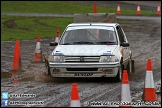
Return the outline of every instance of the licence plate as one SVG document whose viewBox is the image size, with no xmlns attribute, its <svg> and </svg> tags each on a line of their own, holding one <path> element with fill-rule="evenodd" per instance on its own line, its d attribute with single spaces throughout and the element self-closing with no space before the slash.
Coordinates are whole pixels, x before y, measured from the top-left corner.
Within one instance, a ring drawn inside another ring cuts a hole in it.
<svg viewBox="0 0 162 108">
<path fill-rule="evenodd" d="M 75 73 L 74 76 L 92 76 L 94 74 L 92 73 Z"/>
</svg>

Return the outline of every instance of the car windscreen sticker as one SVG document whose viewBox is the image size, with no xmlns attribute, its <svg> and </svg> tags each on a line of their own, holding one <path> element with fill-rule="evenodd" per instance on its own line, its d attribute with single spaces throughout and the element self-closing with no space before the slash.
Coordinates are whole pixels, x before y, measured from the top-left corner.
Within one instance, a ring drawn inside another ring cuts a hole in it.
<svg viewBox="0 0 162 108">
<path fill-rule="evenodd" d="M 109 27 L 105 26 L 104 27 L 100 26 L 82 26 L 84 27 L 80 26 L 78 27 L 69 27 L 65 30 L 67 31 L 71 30 L 84 29 L 99 29 L 97 28 L 108 30 L 114 31 L 114 28 L 113 27 Z"/>
<path fill-rule="evenodd" d="M 76 28 L 74 27 L 68 27 L 66 30 L 66 31 L 73 30 Z"/>
<path fill-rule="evenodd" d="M 114 30 L 114 28 L 112 27 L 108 27 L 107 30 L 115 31 Z"/>
</svg>

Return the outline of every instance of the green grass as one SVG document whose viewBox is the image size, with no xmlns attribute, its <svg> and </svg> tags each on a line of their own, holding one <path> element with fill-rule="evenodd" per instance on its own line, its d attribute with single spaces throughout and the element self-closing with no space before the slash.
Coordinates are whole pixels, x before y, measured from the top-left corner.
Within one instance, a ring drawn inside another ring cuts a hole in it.
<svg viewBox="0 0 162 108">
<path fill-rule="evenodd" d="M 43 38 L 55 38 L 57 28 L 59 27 L 61 31 L 60 35 L 68 24 L 73 22 L 75 20 L 72 18 L 64 18 L 44 17 L 34 17 L 6 16 L 2 15 L 1 18 L 1 41 L 18 40 L 24 40 L 35 39 L 39 35 Z M 1 1 L 1 13 L 10 12 L 14 12 L 33 13 L 69 13 L 73 14 L 82 13 L 93 13 L 93 4 L 91 5 L 85 5 L 67 2 L 65 0 L 64 2 L 60 1 L 47 1 L 49 2 L 43 1 Z M 114 13 L 116 12 L 116 8 L 106 7 L 97 6 L 98 13 Z M 136 14 L 136 10 L 122 9 L 120 14 Z M 144 14 L 151 15 L 156 13 L 144 10 L 141 10 L 141 14 Z M 122 20 L 117 20 L 118 23 L 126 23 L 130 21 Z M 12 20 L 12 22 L 10 21 L 8 20 Z"/>
<path fill-rule="evenodd" d="M 73 22 L 73 18 L 63 18 L 41 17 L 24 17 L 16 16 L 18 17 L 6 16 L 2 16 L 1 21 L 1 40 L 3 41 L 14 40 L 18 39 L 19 40 L 28 40 L 37 38 L 38 34 L 39 36 L 40 34 L 41 38 L 55 38 L 57 28 L 60 28 L 61 32 L 60 34 L 62 34 L 63 31 L 68 24 Z M 11 22 L 10 23 L 10 24 L 8 23 L 9 26 L 3 23 L 7 21 Z M 9 20 L 13 20 L 14 22 L 9 21 Z M 43 26 L 42 24 L 43 22 Z M 37 21 L 39 22 L 36 22 Z"/>
<path fill-rule="evenodd" d="M 16 12 L 33 13 L 73 13 L 71 14 L 78 13 L 93 13 L 93 4 L 91 5 L 86 5 L 74 3 L 63 1 L 65 2 L 59 1 L 1 1 L 1 12 Z M 115 13 L 117 10 L 117 8 L 108 7 L 104 6 L 97 6 L 98 13 Z M 128 9 L 125 9 L 121 8 L 121 13 L 124 14 L 136 14 L 136 9 L 132 10 Z M 152 12 L 145 10 L 141 10 L 141 14 L 145 14 L 150 15 L 156 14 L 156 12 Z"/>
</svg>

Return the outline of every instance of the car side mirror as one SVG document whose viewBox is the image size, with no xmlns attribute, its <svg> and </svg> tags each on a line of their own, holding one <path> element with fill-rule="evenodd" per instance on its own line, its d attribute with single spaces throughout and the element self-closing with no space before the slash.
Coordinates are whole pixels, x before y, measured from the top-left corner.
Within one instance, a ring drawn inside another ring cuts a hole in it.
<svg viewBox="0 0 162 108">
<path fill-rule="evenodd" d="M 120 46 L 127 47 L 129 47 L 129 43 L 122 42 L 124 43 L 120 43 Z"/>
<path fill-rule="evenodd" d="M 59 44 L 56 42 L 50 42 L 50 46 L 57 46 Z"/>
</svg>

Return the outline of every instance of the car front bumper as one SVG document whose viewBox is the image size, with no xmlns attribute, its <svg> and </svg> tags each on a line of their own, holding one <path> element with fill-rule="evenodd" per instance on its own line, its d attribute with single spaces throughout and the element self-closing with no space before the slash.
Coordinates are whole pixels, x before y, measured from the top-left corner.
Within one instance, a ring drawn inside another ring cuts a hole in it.
<svg viewBox="0 0 162 108">
<path fill-rule="evenodd" d="M 59 63 L 49 62 L 50 72 L 51 70 L 51 76 L 54 77 L 115 77 L 117 75 L 119 66 L 120 66 L 120 63 L 119 62 L 105 63 Z"/>
</svg>

